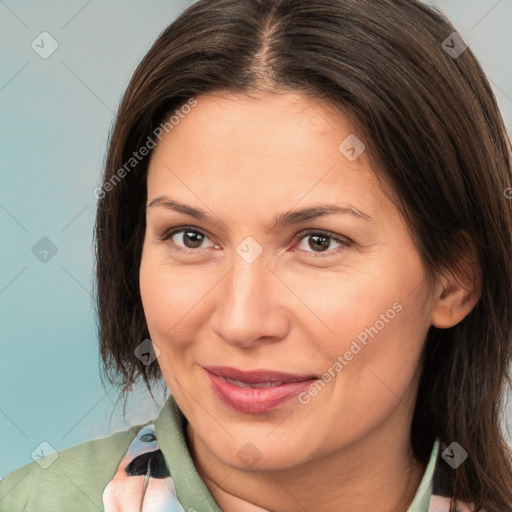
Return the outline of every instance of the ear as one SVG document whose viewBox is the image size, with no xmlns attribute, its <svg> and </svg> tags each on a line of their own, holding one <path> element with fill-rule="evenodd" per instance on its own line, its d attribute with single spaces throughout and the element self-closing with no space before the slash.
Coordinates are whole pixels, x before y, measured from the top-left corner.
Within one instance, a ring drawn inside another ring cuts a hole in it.
<svg viewBox="0 0 512 512">
<path fill-rule="evenodd" d="M 474 245 L 465 234 L 464 237 L 469 248 L 463 258 L 458 260 L 454 268 L 449 270 L 438 277 L 435 288 L 431 313 L 431 324 L 438 328 L 450 328 L 457 324 L 469 314 L 480 298 L 482 289 L 482 277 L 481 268 Z"/>
</svg>

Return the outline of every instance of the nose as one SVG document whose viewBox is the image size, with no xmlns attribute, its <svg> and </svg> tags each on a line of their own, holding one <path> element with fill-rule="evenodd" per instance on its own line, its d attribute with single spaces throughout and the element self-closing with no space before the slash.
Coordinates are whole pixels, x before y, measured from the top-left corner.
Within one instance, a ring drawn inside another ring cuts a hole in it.
<svg viewBox="0 0 512 512">
<path fill-rule="evenodd" d="M 289 311 L 286 307 L 287 294 L 284 285 L 267 265 L 267 261 L 263 254 L 250 264 L 235 254 L 231 271 L 227 274 L 217 288 L 215 308 L 211 318 L 211 324 L 215 333 L 227 343 L 231 345 L 243 348 L 251 348 L 259 345 L 263 342 L 274 342 L 286 337 L 290 323 Z"/>
</svg>

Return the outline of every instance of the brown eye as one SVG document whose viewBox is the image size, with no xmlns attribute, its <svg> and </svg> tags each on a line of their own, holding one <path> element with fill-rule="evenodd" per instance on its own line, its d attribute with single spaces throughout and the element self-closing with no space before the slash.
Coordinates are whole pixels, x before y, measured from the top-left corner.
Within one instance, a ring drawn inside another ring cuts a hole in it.
<svg viewBox="0 0 512 512">
<path fill-rule="evenodd" d="M 299 238 L 300 242 L 298 246 L 298 250 L 311 253 L 312 252 L 319 253 L 335 251 L 341 247 L 349 247 L 352 242 L 348 239 L 343 238 L 326 232 L 310 230 L 297 236 Z M 308 239 L 307 247 L 305 246 L 304 241 Z M 334 247 L 330 246 L 335 243 Z"/>
<path fill-rule="evenodd" d="M 307 238 L 309 238 L 309 245 L 312 249 L 316 251 L 318 250 L 322 251 L 327 250 L 330 244 L 330 237 L 322 235 L 314 234 L 316 235 L 311 235 Z"/>
<path fill-rule="evenodd" d="M 165 233 L 160 239 L 163 241 L 168 241 L 179 249 L 186 250 L 190 250 L 206 248 L 207 246 L 202 245 L 206 240 L 210 240 L 208 236 L 202 232 L 194 228 L 186 227 L 179 227 L 171 230 Z"/>
<path fill-rule="evenodd" d="M 201 233 L 194 231 L 185 230 L 187 231 L 183 231 L 183 237 L 182 237 L 184 245 L 189 248 L 196 248 L 200 246 L 203 241 L 204 237 Z"/>
</svg>

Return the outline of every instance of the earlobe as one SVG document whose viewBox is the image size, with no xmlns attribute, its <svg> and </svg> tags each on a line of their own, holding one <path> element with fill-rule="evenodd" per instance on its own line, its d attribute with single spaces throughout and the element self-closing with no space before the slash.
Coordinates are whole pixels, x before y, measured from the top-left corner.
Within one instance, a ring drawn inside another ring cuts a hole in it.
<svg viewBox="0 0 512 512">
<path fill-rule="evenodd" d="M 471 259 L 466 259 L 459 268 L 460 272 L 451 271 L 449 274 L 440 276 L 436 284 L 434 296 L 434 301 L 431 312 L 431 324 L 436 327 L 444 329 L 452 327 L 464 319 L 471 311 L 478 301 L 481 295 L 482 285 L 481 268 L 477 258 L 475 258 L 473 253 Z"/>
</svg>

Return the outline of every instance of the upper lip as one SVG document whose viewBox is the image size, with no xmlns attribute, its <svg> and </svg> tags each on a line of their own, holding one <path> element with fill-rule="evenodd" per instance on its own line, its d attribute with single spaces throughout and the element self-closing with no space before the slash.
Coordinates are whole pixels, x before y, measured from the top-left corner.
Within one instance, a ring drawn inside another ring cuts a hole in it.
<svg viewBox="0 0 512 512">
<path fill-rule="evenodd" d="M 313 375 L 302 375 L 264 369 L 258 369 L 250 371 L 245 371 L 231 367 L 217 366 L 208 366 L 204 369 L 218 376 L 234 379 L 246 383 L 253 384 L 271 382 L 297 382 L 317 378 Z"/>
</svg>

